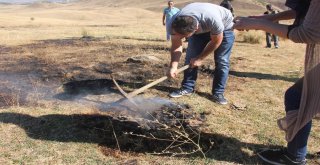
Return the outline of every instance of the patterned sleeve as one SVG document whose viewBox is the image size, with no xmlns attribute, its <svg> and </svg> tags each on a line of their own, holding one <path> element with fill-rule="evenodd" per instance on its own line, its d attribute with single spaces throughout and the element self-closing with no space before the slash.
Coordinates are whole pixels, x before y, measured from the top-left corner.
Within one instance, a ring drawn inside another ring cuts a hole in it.
<svg viewBox="0 0 320 165">
<path fill-rule="evenodd" d="M 308 11 L 304 21 L 301 25 L 294 28 L 290 31 L 288 36 L 292 41 L 300 43 L 320 43 L 320 0 L 312 0 Z"/>
</svg>

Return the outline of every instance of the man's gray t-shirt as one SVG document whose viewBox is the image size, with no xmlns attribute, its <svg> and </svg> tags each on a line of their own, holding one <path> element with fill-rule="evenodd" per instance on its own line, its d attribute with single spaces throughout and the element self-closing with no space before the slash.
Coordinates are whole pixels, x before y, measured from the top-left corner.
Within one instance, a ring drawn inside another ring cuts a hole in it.
<svg viewBox="0 0 320 165">
<path fill-rule="evenodd" d="M 231 30 L 233 26 L 233 17 L 231 12 L 227 9 L 218 5 L 213 4 L 209 3 L 192 3 L 188 5 L 187 5 L 183 8 L 176 14 L 173 17 L 167 26 L 171 33 L 172 28 L 171 27 L 172 23 L 177 16 L 191 16 L 195 18 L 198 22 L 199 24 L 199 28 L 196 34 L 198 34 L 210 32 L 210 34 L 215 35 L 219 34 L 226 30 Z"/>
</svg>

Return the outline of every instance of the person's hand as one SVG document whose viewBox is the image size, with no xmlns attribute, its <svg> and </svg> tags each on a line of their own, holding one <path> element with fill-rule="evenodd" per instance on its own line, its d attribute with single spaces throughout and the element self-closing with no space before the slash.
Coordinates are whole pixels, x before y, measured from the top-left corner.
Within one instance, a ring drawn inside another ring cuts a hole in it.
<svg viewBox="0 0 320 165">
<path fill-rule="evenodd" d="M 233 23 L 234 21 L 233 29 L 239 30 L 240 31 L 244 31 L 244 29 L 240 29 L 239 27 L 239 23 L 241 20 L 242 19 L 247 18 L 245 17 L 238 16 L 234 18 Z"/>
<path fill-rule="evenodd" d="M 200 67 L 202 64 L 202 60 L 196 58 L 192 58 L 190 61 L 190 64 L 191 68 Z"/>
<path fill-rule="evenodd" d="M 175 67 L 170 67 L 167 72 L 168 79 L 169 78 L 176 78 L 177 74 L 177 72 L 176 74 L 177 68 Z"/>
<path fill-rule="evenodd" d="M 245 30 L 256 29 L 255 26 L 258 21 L 257 19 L 245 17 L 236 17 L 234 20 L 234 24 L 233 28 L 241 31 Z"/>
</svg>

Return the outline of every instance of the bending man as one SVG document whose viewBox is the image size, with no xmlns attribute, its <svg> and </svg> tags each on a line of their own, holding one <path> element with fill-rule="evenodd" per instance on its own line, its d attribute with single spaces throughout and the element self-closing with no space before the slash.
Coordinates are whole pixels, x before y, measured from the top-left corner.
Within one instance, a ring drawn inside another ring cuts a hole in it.
<svg viewBox="0 0 320 165">
<path fill-rule="evenodd" d="M 188 46 L 186 54 L 185 64 L 190 64 L 190 68 L 184 72 L 184 78 L 181 85 L 182 85 L 180 89 L 171 93 L 169 97 L 179 97 L 192 94 L 194 92 L 197 76 L 198 67 L 201 66 L 203 60 L 211 54 L 214 54 L 215 68 L 212 89 L 212 100 L 220 104 L 227 104 L 227 100 L 225 99 L 224 94 L 229 72 L 229 61 L 232 48 L 234 41 L 234 33 L 232 29 L 233 25 L 233 18 L 232 14 L 229 10 L 217 5 L 208 3 L 191 3 L 183 8 L 173 17 L 167 26 L 170 27 L 171 39 L 172 44 L 171 47 L 171 57 L 170 68 L 167 74 L 170 77 L 175 78 L 179 60 L 182 54 L 182 38 L 189 38 L 188 42 Z"/>
</svg>

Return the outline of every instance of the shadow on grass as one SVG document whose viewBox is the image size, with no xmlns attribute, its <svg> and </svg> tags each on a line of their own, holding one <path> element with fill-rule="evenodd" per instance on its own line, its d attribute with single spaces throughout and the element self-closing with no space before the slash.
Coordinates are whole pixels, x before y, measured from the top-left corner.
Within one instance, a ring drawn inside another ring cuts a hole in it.
<svg viewBox="0 0 320 165">
<path fill-rule="evenodd" d="M 251 72 L 244 72 L 234 71 L 230 71 L 229 74 L 237 77 L 244 77 L 260 79 L 275 80 L 281 80 L 291 82 L 295 82 L 300 78 L 298 77 L 286 77 L 278 75 L 267 74 L 263 73 Z"/>
<path fill-rule="evenodd" d="M 99 144 L 99 146 L 111 149 L 118 149 L 117 143 L 118 141 L 121 151 L 130 151 L 130 153 L 147 153 L 160 152 L 166 148 L 172 142 L 157 140 L 157 141 L 135 136 L 125 135 L 124 132 L 132 132 L 138 134 L 142 134 L 149 131 L 138 126 L 136 122 L 118 120 L 106 115 L 85 115 L 81 114 L 67 115 L 47 115 L 35 117 L 26 114 L 12 113 L 0 113 L 0 123 L 7 123 L 14 124 L 24 129 L 29 137 L 34 139 L 64 142 L 95 143 Z M 249 143 L 242 142 L 235 138 L 213 133 L 201 133 L 201 138 L 198 143 L 202 147 L 212 146 L 206 153 L 207 158 L 217 160 L 243 164 L 244 163 L 253 163 L 258 161 L 256 156 L 248 153 L 249 150 L 255 153 L 264 148 L 271 147 L 280 147 L 278 146 Z M 184 156 L 187 157 L 202 157 L 198 154 Z M 116 134 L 116 139 L 114 134 Z"/>
</svg>

